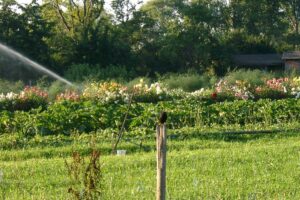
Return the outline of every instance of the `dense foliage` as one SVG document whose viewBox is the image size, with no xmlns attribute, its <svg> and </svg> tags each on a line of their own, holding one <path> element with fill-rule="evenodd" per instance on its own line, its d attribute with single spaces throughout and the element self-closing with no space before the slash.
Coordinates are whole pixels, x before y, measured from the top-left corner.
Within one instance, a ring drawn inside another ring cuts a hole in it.
<svg viewBox="0 0 300 200">
<path fill-rule="evenodd" d="M 168 126 L 172 129 L 176 129 L 184 127 L 206 127 L 234 125 L 243 126 L 250 124 L 262 124 L 269 125 L 300 121 L 300 101 L 296 99 L 287 99 L 274 101 L 267 99 L 256 101 L 246 101 L 242 100 L 230 102 L 211 103 L 205 102 L 180 100 L 182 101 L 167 101 L 156 104 L 148 103 L 136 103 L 132 105 L 126 123 L 127 134 L 136 137 L 142 137 L 152 135 L 157 121 L 157 115 L 161 110 L 165 110 L 168 114 Z M 29 112 L 21 111 L 10 112 L 5 110 L 0 113 L 0 133 L 19 133 L 26 137 L 31 137 L 37 135 L 53 135 L 62 134 L 69 135 L 75 132 L 81 133 L 105 130 L 104 135 L 106 130 L 109 137 L 112 132 L 117 132 L 120 128 L 127 108 L 127 104 L 104 103 L 92 101 L 81 101 L 77 102 L 65 101 L 50 104 L 46 110 L 34 109 Z"/>
<path fill-rule="evenodd" d="M 55 99 L 50 99 L 48 92 L 37 87 L 27 87 L 18 93 L 0 94 L 0 133 L 19 133 L 23 136 L 28 137 L 39 135 L 69 135 L 75 132 L 81 133 L 100 132 L 108 136 L 119 131 L 125 116 L 128 111 L 128 116 L 125 122 L 125 129 L 128 135 L 136 137 L 143 137 L 151 135 L 157 122 L 158 113 L 163 110 L 169 114 L 168 123 L 171 129 L 179 129 L 185 127 L 207 127 L 236 125 L 242 127 L 251 124 L 262 124 L 266 125 L 281 124 L 298 121 L 300 117 L 300 78 L 275 78 L 259 82 L 251 80 L 237 80 L 233 83 L 229 78 L 222 79 L 211 88 L 203 88 L 190 93 L 179 89 L 169 89 L 162 84 L 158 83 L 147 84 L 143 79 L 129 87 L 115 82 L 96 82 L 86 83 L 82 91 L 70 90 L 56 93 Z"/>
<path fill-rule="evenodd" d="M 174 1 L 150 0 L 139 5 L 127 0 L 112 0 L 110 10 L 108 10 L 109 2 L 104 0 L 90 1 L 54 1 L 44 0 L 40 5 L 34 0 L 29 5 L 20 5 L 16 1 L 6 0 L 0 2 L 0 41 L 22 52 L 26 55 L 60 73 L 66 72 L 69 78 L 76 80 L 81 79 L 80 75 L 92 74 L 99 78 L 108 78 L 102 75 L 103 69 L 112 68 L 110 75 L 115 76 L 115 68 L 127 76 L 133 74 L 148 74 L 152 75 L 156 72 L 180 71 L 190 69 L 195 69 L 201 72 L 211 72 L 224 73 L 230 65 L 231 55 L 242 53 L 279 53 L 289 50 L 297 50 L 299 46 L 299 38 L 300 4 L 299 0 L 238 0 L 226 1 L 220 0 Z M 11 73 L 9 67 L 16 64 L 1 58 L 0 70 L 5 76 L 14 79 L 17 73 Z M 20 73 L 24 78 L 26 73 Z M 26 76 L 31 76 L 30 71 Z"/>
</svg>

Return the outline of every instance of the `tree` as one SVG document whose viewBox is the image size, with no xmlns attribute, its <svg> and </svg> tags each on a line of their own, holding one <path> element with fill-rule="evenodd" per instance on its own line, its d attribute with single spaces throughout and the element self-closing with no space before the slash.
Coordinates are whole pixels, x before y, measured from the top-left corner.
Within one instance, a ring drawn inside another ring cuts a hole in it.
<svg viewBox="0 0 300 200">
<path fill-rule="evenodd" d="M 290 30 L 288 36 L 287 34 L 287 39 L 288 43 L 292 44 L 294 49 L 300 44 L 300 36 L 299 32 L 300 26 L 299 28 L 300 18 L 300 0 L 286 0 L 282 2 L 283 8 L 285 12 L 287 20 L 289 23 L 289 28 Z"/>
<path fill-rule="evenodd" d="M 141 7 L 141 9 L 133 13 L 133 17 L 127 24 L 129 28 L 131 45 L 132 50 L 136 56 L 137 65 L 139 69 L 145 72 L 145 73 L 162 72 L 178 70 L 180 65 L 174 58 L 176 57 L 176 49 L 173 49 L 172 45 L 176 45 L 176 41 L 173 40 L 177 33 L 181 28 L 179 20 L 180 15 L 177 11 L 178 9 L 176 6 L 177 3 L 183 1 L 172 1 L 154 0 L 148 2 Z"/>
<path fill-rule="evenodd" d="M 137 6 L 143 2 L 143 1 L 140 0 L 136 3 L 134 3 L 130 0 L 112 0 L 111 5 L 112 8 L 114 12 L 114 22 L 115 20 L 116 24 L 125 23 L 129 21 L 133 16 L 133 13 L 136 12 L 137 8 Z"/>
<path fill-rule="evenodd" d="M 61 50 L 65 54 L 60 54 L 60 52 L 56 52 L 57 59 L 65 65 L 72 63 L 76 63 L 80 62 L 93 64 L 103 62 L 103 57 L 100 51 L 105 49 L 107 41 L 107 30 L 109 25 L 108 18 L 104 10 L 104 0 L 82 0 L 78 1 L 72 0 L 53 0 L 49 1 L 45 1 L 45 7 L 48 7 L 44 11 L 44 17 L 50 19 L 56 26 L 53 32 L 57 35 L 49 40 L 49 45 Z"/>
<path fill-rule="evenodd" d="M 11 0 L 0 1 L 0 41 L 18 51 L 22 53 L 33 60 L 45 65 L 51 66 L 51 61 L 48 47 L 45 41 L 45 38 L 51 37 L 50 31 L 52 24 L 43 19 L 41 15 L 41 7 L 34 0 L 29 4 L 24 6 L 20 5 L 15 1 Z M 7 77 L 16 79 L 21 78 L 32 77 L 32 69 L 29 71 L 27 71 L 17 61 L 11 62 L 7 56 L 2 56 L 3 60 L 2 65 L 6 70 L 5 72 Z M 9 68 L 5 65 L 10 65 L 10 70 Z M 18 65 L 18 70 L 13 70 L 17 68 Z"/>
<path fill-rule="evenodd" d="M 199 70 L 204 71 L 209 67 L 218 67 L 220 59 L 220 52 L 222 52 L 222 48 L 221 43 L 229 28 L 227 16 L 227 6 L 224 1 L 216 0 L 202 0 L 200 1 L 193 1 L 185 7 L 183 11 L 184 15 L 184 28 L 181 34 L 184 49 L 182 50 L 183 54 L 182 59 L 186 60 L 186 66 L 190 68 L 194 68 Z"/>
</svg>

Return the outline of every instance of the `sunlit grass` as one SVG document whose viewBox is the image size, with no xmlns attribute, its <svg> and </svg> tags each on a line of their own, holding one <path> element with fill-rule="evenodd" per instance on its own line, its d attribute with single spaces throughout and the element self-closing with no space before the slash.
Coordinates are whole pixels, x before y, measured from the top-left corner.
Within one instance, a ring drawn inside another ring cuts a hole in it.
<svg viewBox="0 0 300 200">
<path fill-rule="evenodd" d="M 261 137 L 243 136 L 247 139 L 242 140 L 242 135 L 240 138 L 196 139 L 181 141 L 168 141 L 169 149 L 167 160 L 167 199 L 296 199 L 300 198 L 299 190 L 300 180 L 300 133 L 291 133 L 286 136 L 282 134 Z M 7 151 L 0 155 L 0 168 L 4 173 L 4 180 L 0 183 L 2 195 L 9 199 L 69 199 L 67 191 L 69 182 L 64 162 L 65 158 L 70 160 L 69 153 L 73 149 L 69 146 L 57 147 L 52 147 Z M 156 183 L 156 159 L 154 151 L 141 152 L 133 151 L 124 157 L 112 156 L 108 154 L 102 156 L 103 170 L 104 199 L 155 199 Z M 79 151 L 87 154 L 88 147 L 80 146 Z M 147 145 L 154 145 L 154 141 L 149 141 Z M 126 149 L 126 143 L 121 147 Z M 48 159 L 45 152 L 49 152 Z M 110 144 L 101 144 L 108 147 Z M 11 161 L 8 157 L 14 157 Z M 52 150 L 57 152 L 51 154 Z"/>
</svg>

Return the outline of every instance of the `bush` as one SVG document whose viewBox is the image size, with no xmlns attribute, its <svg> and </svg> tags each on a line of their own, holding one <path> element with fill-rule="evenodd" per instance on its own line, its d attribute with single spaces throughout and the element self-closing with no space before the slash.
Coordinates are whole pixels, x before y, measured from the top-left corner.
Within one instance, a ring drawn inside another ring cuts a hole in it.
<svg viewBox="0 0 300 200">
<path fill-rule="evenodd" d="M 67 91 L 71 90 L 75 90 L 76 89 L 72 88 L 64 83 L 63 83 L 60 81 L 56 81 L 52 83 L 51 84 L 48 89 L 48 94 L 49 100 L 55 100 L 58 95 L 63 94 Z"/>
<path fill-rule="evenodd" d="M 136 85 L 140 83 L 141 80 L 143 80 L 144 84 L 149 85 L 150 85 L 152 81 L 151 80 L 149 77 L 138 77 L 136 78 L 135 78 L 130 81 L 126 84 L 127 87 L 131 89 L 132 88 Z"/>
<path fill-rule="evenodd" d="M 86 80 L 113 80 L 123 82 L 123 81 L 127 81 L 135 77 L 135 72 L 133 71 L 128 70 L 126 67 L 122 66 L 118 66 L 110 65 L 104 68 L 100 68 L 102 67 L 98 65 L 80 64 L 77 64 L 70 66 L 68 70 L 65 73 L 65 77 L 70 80 L 72 81 L 79 82 Z"/>
<path fill-rule="evenodd" d="M 110 65 L 108 67 L 102 68 L 98 71 L 98 79 L 101 80 L 114 80 L 120 82 L 128 81 L 136 77 L 136 75 L 135 71 L 131 70 L 130 70 L 124 66 L 120 66 Z"/>
<path fill-rule="evenodd" d="M 86 79 L 96 79 L 98 75 L 98 70 L 99 66 L 98 65 L 92 66 L 88 64 L 74 64 L 76 65 L 71 65 L 65 73 L 66 74 L 64 74 L 66 78 L 72 81 L 78 82 L 82 81 Z"/>
<path fill-rule="evenodd" d="M 265 84 L 266 80 L 270 79 L 276 76 L 272 73 L 259 70 L 252 70 L 240 69 L 235 71 L 234 71 L 227 73 L 227 74 L 224 78 L 225 81 L 230 85 L 232 85 L 236 83 L 236 81 L 243 81 L 252 85 L 253 86 L 260 86 L 264 84 Z"/>
<path fill-rule="evenodd" d="M 168 126 L 172 129 L 176 129 L 184 127 L 205 127 L 236 125 L 242 126 L 258 124 L 270 125 L 296 122 L 300 120 L 300 100 L 294 99 L 287 99 L 274 101 L 267 99 L 262 99 L 257 101 L 250 100 L 246 101 L 242 100 L 238 100 L 231 102 L 214 103 L 194 100 L 183 100 L 170 102 L 166 101 L 155 104 L 145 103 L 135 103 L 131 106 L 125 126 L 127 131 L 133 136 L 139 136 L 139 134 L 146 136 L 153 134 L 153 130 L 157 122 L 157 115 L 162 109 L 168 113 Z M 124 118 L 124 114 L 128 108 L 126 104 L 105 103 L 105 104 L 95 101 L 84 101 L 78 102 L 64 101 L 49 105 L 46 110 L 36 109 L 29 112 L 18 111 L 13 114 L 6 111 L 0 113 L 0 130 L 6 132 L 19 133 L 24 135 L 30 137 L 36 134 L 47 135 L 55 135 L 59 134 L 70 135 L 72 132 L 87 133 L 95 131 L 109 129 L 114 132 L 118 131 Z"/>
<path fill-rule="evenodd" d="M 13 82 L 1 79 L 0 80 L 0 95 L 1 93 L 5 94 L 11 92 L 17 93 L 21 91 L 24 87 L 24 83 L 21 81 Z"/>
<path fill-rule="evenodd" d="M 0 110 L 16 111 L 17 110 L 28 111 L 34 108 L 36 108 L 40 107 L 44 109 L 45 109 L 48 103 L 48 93 L 36 87 L 25 87 L 24 90 L 17 94 L 12 92 L 5 94 L 0 94 Z"/>
<path fill-rule="evenodd" d="M 166 85 L 169 89 L 177 89 L 179 88 L 185 91 L 189 92 L 201 89 L 202 88 L 208 88 L 214 85 L 217 79 L 213 76 L 214 77 L 208 77 L 210 76 L 203 74 L 203 75 L 188 73 L 184 73 L 186 74 L 170 74 L 165 76 L 161 78 L 161 82 Z"/>
</svg>

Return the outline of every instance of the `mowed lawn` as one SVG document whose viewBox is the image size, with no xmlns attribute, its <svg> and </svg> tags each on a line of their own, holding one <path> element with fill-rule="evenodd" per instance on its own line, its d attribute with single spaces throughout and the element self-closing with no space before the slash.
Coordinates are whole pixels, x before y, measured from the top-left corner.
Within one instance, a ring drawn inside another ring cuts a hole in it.
<svg viewBox="0 0 300 200">
<path fill-rule="evenodd" d="M 180 200 L 187 199 L 300 199 L 300 133 L 282 133 L 280 134 L 263 136 L 261 137 L 243 136 L 236 139 L 208 139 L 193 139 L 181 141 L 168 141 L 169 149 L 167 160 L 167 199 L 176 199 Z M 0 168 L 4 175 L 0 184 L 0 193 L 4 199 L 71 199 L 67 192 L 70 182 L 64 162 L 71 159 L 63 153 L 66 148 L 62 147 L 51 148 L 47 147 L 43 148 L 39 147 L 34 151 L 57 151 L 61 148 L 62 152 L 46 157 L 38 153 L 29 158 L 27 154 L 33 150 L 28 149 L 5 151 L 0 158 Z M 155 199 L 156 183 L 156 156 L 154 151 L 149 152 L 131 153 L 123 157 L 106 155 L 101 156 L 103 179 L 103 195 L 101 199 L 123 200 L 128 199 Z M 9 160 L 10 155 L 13 159 Z"/>
</svg>

